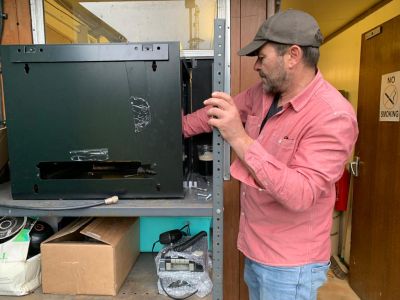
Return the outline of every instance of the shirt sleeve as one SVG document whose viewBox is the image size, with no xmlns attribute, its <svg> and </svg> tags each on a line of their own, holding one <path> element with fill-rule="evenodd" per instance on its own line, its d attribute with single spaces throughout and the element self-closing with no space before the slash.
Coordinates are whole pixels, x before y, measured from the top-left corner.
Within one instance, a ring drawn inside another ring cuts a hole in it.
<svg viewBox="0 0 400 300">
<path fill-rule="evenodd" d="M 182 129 L 184 137 L 187 138 L 198 134 L 207 132 L 211 132 L 212 130 L 211 126 L 209 126 L 207 122 L 208 120 L 207 112 L 209 108 L 210 107 L 204 107 L 194 112 L 182 117 Z"/>
<path fill-rule="evenodd" d="M 340 177 L 343 171 L 343 167 L 347 161 L 352 151 L 358 135 L 358 130 L 355 116 L 347 112 L 340 113 L 334 112 L 325 117 L 309 129 L 300 140 L 293 157 L 287 165 L 268 153 L 256 139 L 244 155 L 244 162 L 250 170 L 252 174 L 241 179 L 244 183 L 253 187 L 264 189 L 274 195 L 275 199 L 288 208 L 297 211 L 305 210 L 313 205 L 317 199 L 332 191 L 332 186 Z"/>
<path fill-rule="evenodd" d="M 183 134 L 185 138 L 193 136 L 198 134 L 212 131 L 212 128 L 207 124 L 208 119 L 207 112 L 210 107 L 204 107 L 194 112 L 182 117 L 182 128 Z M 254 93 L 260 92 L 260 84 L 257 85 L 239 94 L 233 98 L 237 107 L 239 111 L 242 122 L 245 123 L 252 106 L 250 102 L 254 97 Z"/>
</svg>

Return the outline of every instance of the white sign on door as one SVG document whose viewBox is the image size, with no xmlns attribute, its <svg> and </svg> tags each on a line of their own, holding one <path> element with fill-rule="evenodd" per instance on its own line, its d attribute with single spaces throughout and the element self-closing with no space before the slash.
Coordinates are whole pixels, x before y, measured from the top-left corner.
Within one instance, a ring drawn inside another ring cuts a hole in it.
<svg viewBox="0 0 400 300">
<path fill-rule="evenodd" d="M 399 98 L 400 86 L 400 71 L 382 75 L 381 87 L 380 102 L 380 110 L 379 121 L 389 121 L 400 122 L 400 102 Z"/>
</svg>

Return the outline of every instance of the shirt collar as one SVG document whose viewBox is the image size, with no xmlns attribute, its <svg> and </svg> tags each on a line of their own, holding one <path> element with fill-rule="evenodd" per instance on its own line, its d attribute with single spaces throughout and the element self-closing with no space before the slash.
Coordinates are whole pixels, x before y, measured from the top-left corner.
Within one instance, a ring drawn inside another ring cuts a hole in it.
<svg viewBox="0 0 400 300">
<path fill-rule="evenodd" d="M 314 94 L 316 90 L 320 87 L 323 82 L 323 77 L 319 70 L 318 70 L 316 75 L 312 81 L 307 85 L 301 93 L 292 98 L 289 102 L 295 111 L 298 112 L 308 103 L 310 99 Z"/>
</svg>

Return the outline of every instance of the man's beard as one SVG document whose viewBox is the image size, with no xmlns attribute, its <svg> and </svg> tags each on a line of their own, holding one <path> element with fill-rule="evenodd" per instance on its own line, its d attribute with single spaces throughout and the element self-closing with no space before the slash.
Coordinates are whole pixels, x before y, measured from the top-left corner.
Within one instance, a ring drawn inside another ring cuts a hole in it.
<svg viewBox="0 0 400 300">
<path fill-rule="evenodd" d="M 284 90 L 287 83 L 288 77 L 286 71 L 282 68 L 280 68 L 280 69 L 274 72 L 270 75 L 269 76 L 265 74 L 260 70 L 259 75 L 262 80 L 263 84 L 263 88 L 266 93 L 276 94 L 278 93 L 282 93 Z"/>
</svg>

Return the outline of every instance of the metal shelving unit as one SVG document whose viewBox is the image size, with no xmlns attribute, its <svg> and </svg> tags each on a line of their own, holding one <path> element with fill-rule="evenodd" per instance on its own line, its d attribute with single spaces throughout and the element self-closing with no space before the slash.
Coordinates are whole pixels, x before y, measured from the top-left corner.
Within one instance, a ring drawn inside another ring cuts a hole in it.
<svg viewBox="0 0 400 300">
<path fill-rule="evenodd" d="M 35 216 L 39 217 L 48 216 L 94 216 L 98 217 L 103 216 L 118 216 L 122 217 L 133 216 L 176 216 L 180 215 L 189 217 L 212 216 L 212 202 L 199 199 L 196 194 L 197 190 L 187 189 L 185 192 L 185 197 L 182 199 L 124 199 L 115 204 L 107 206 L 105 205 L 82 209 L 62 210 L 44 210 L 42 209 L 65 207 L 69 207 L 83 203 L 87 204 L 94 203 L 99 200 L 12 200 L 10 188 L 10 184 L 2 184 L 0 187 L 0 215 L 4 216 L 8 215 L 13 216 Z M 17 205 L 23 208 L 8 208 Z"/>
<path fill-rule="evenodd" d="M 224 153 L 224 142 L 219 132 L 214 129 L 213 136 L 213 152 L 214 156 L 212 194 L 212 201 L 207 201 L 203 198 L 197 198 L 197 190 L 185 189 L 185 197 L 181 199 L 142 199 L 122 200 L 111 206 L 99 206 L 82 209 L 58 210 L 42 210 L 44 209 L 71 206 L 84 202 L 89 204 L 92 200 L 12 200 L 10 184 L 0 184 L 0 216 L 116 216 L 120 217 L 131 216 L 213 216 L 213 272 L 212 276 L 213 282 L 212 300 L 223 300 L 223 207 Z M 123 287 L 116 298 L 145 299 L 167 299 L 161 296 L 156 296 L 155 287 L 149 286 L 150 278 L 155 277 L 154 264 L 142 254 Z M 218 18 L 215 23 L 213 83 L 214 90 L 224 91 L 225 73 L 225 21 Z M 41 299 L 69 299 L 69 296 L 45 295 L 40 295 L 40 289 L 27 298 L 37 299 L 38 295 Z M 108 299 L 113 297 L 88 297 L 84 298 Z M 146 260 L 151 267 L 146 272 Z M 136 283 L 132 285 L 130 278 L 135 278 Z M 144 279 L 137 274 L 147 274 Z M 0 299 L 7 298 L 0 295 Z M 145 293 L 144 288 L 148 289 Z"/>
<path fill-rule="evenodd" d="M 159 294 L 156 283 L 157 276 L 152 255 L 149 253 L 143 253 L 145 254 L 140 254 L 136 262 L 117 296 L 88 296 L 84 295 L 80 296 L 74 296 L 50 294 L 43 294 L 40 287 L 31 294 L 26 296 L 17 298 L 14 296 L 0 296 L 0 300 L 14 300 L 18 299 L 29 300 L 59 300 L 74 299 L 97 300 L 128 300 L 166 300 L 171 299 Z M 188 300 L 209 300 L 216 299 L 211 295 L 209 295 L 204 298 L 200 298 L 195 296 L 188 298 Z M 153 266 L 150 269 L 149 266 Z"/>
</svg>

